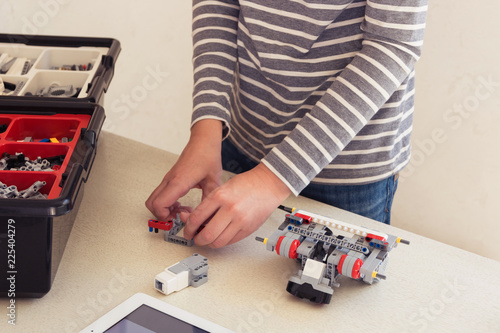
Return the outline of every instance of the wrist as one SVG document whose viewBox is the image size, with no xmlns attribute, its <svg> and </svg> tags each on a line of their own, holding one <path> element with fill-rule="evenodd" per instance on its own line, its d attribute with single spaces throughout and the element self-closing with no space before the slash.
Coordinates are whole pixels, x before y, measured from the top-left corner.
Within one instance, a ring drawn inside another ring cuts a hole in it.
<svg viewBox="0 0 500 333">
<path fill-rule="evenodd" d="M 265 184 L 269 187 L 273 195 L 280 203 L 288 197 L 292 192 L 286 184 L 263 163 L 259 163 L 252 171 L 256 173 L 257 177 Z"/>
<path fill-rule="evenodd" d="M 221 121 L 216 119 L 205 119 L 198 121 L 191 127 L 191 131 L 190 140 L 200 140 L 212 142 L 222 142 L 222 135 L 223 125 Z"/>
</svg>

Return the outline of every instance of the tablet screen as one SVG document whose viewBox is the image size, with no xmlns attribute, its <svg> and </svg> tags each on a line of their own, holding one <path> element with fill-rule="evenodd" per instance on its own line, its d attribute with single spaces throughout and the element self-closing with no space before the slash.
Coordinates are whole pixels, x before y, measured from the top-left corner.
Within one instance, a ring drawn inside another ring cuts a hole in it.
<svg viewBox="0 0 500 333">
<path fill-rule="evenodd" d="M 208 331 L 204 330 L 164 313 L 146 305 L 142 305 L 104 332 L 109 333 L 155 333 L 164 332 L 187 333 L 203 333 Z"/>
</svg>

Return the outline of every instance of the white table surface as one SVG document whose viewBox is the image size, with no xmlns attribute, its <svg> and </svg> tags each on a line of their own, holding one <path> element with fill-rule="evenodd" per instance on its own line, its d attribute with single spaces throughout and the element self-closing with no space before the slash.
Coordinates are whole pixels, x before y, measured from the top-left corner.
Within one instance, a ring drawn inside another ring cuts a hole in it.
<svg viewBox="0 0 500 333">
<path fill-rule="evenodd" d="M 411 246 L 400 245 L 392 251 L 386 273 L 387 280 L 371 285 L 341 277 L 341 287 L 335 289 L 330 305 L 316 305 L 292 296 L 285 291 L 289 276 L 296 273 L 298 263 L 266 250 L 263 244 L 254 240 L 255 236 L 268 237 L 284 220 L 284 212 L 277 210 L 254 235 L 236 244 L 220 249 L 185 247 L 164 242 L 163 234 L 148 233 L 147 220 L 152 217 L 144 205 L 144 201 L 176 160 L 175 155 L 108 133 L 101 133 L 96 160 L 85 188 L 85 194 L 51 291 L 41 299 L 16 299 L 16 326 L 7 324 L 8 299 L 0 299 L 0 307 L 4 313 L 0 325 L 0 332 L 75 332 L 83 328 L 137 292 L 143 292 L 238 332 L 500 332 L 500 263 L 474 254 L 301 197 L 287 199 L 286 205 L 372 228 L 410 240 Z M 209 259 L 209 282 L 197 288 L 190 287 L 167 296 L 159 293 L 153 288 L 153 278 L 167 267 L 193 254 L 200 253 Z M 183 204 L 196 205 L 200 193 L 191 193 L 183 199 Z M 498 241 L 498 235 L 492 235 L 489 241 Z"/>
</svg>

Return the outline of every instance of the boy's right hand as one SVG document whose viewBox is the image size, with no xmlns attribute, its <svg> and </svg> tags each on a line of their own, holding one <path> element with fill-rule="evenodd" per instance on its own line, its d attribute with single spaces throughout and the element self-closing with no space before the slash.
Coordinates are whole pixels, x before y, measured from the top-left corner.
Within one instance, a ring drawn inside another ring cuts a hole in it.
<svg viewBox="0 0 500 333">
<path fill-rule="evenodd" d="M 152 193 L 146 202 L 146 206 L 154 215 L 158 220 L 166 220 L 175 217 L 176 213 L 180 211 L 191 211 L 190 207 L 185 207 L 181 206 L 178 200 L 189 192 L 192 188 L 197 188 L 201 189 L 203 198 L 220 185 L 222 173 L 221 156 L 222 128 L 222 123 L 218 120 L 207 119 L 199 121 L 192 126 L 190 139 L 177 161 L 170 171 L 168 171 L 160 184 Z"/>
</svg>

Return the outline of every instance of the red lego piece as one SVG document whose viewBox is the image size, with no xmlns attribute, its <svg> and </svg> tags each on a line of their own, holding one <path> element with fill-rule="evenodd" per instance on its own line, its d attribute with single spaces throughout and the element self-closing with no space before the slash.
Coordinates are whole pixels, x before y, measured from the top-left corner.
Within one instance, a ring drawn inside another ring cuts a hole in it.
<svg viewBox="0 0 500 333">
<path fill-rule="evenodd" d="M 299 217 L 303 219 L 303 223 L 308 224 L 310 224 L 312 220 L 312 217 L 302 214 L 298 213 L 293 214 L 297 217 Z"/>
<path fill-rule="evenodd" d="M 171 220 L 166 222 L 164 221 L 160 221 L 151 219 L 148 221 L 149 231 L 152 232 L 154 228 L 155 233 L 158 233 L 158 230 L 164 230 L 168 231 L 172 228 L 173 224 L 173 223 Z"/>
<path fill-rule="evenodd" d="M 381 241 L 384 242 L 387 240 L 384 237 L 377 235 L 369 233 L 367 236 L 368 237 L 372 239 L 376 239 Z"/>
</svg>

